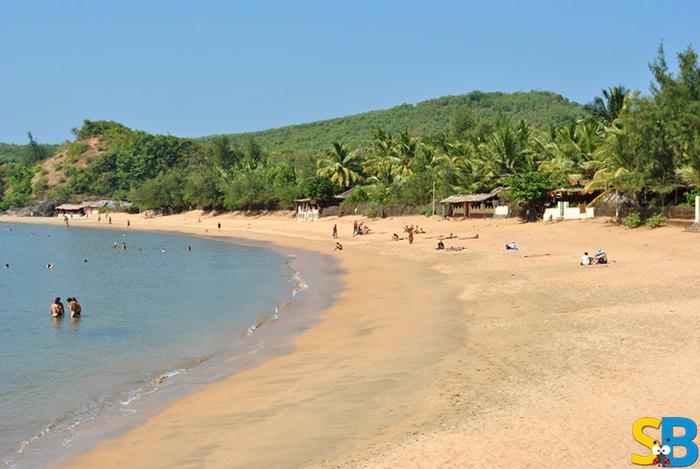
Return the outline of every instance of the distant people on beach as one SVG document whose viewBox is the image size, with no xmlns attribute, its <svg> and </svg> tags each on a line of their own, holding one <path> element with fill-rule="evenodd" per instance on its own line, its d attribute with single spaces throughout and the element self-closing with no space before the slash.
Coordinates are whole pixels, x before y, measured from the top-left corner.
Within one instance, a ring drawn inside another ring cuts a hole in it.
<svg viewBox="0 0 700 469">
<path fill-rule="evenodd" d="M 74 297 L 69 297 L 68 299 L 67 297 L 68 306 L 71 313 L 70 317 L 73 318 L 80 318 L 82 309 L 80 304 L 76 298 Z"/>
<path fill-rule="evenodd" d="M 50 307 L 50 312 L 52 317 L 55 318 L 59 318 L 63 316 L 65 312 L 65 309 L 63 304 L 61 301 L 60 297 L 56 297 L 53 303 Z"/>
<path fill-rule="evenodd" d="M 332 231 L 332 236 L 335 240 L 336 239 L 338 238 L 338 233 L 337 224 L 334 224 Z"/>
<path fill-rule="evenodd" d="M 439 240 L 437 244 L 436 250 L 444 250 L 445 248 L 444 242 L 441 240 Z"/>
<path fill-rule="evenodd" d="M 334 250 L 334 251 L 337 250 L 342 251 L 343 249 L 343 245 L 341 243 L 337 242 L 336 243 Z"/>
<path fill-rule="evenodd" d="M 413 232 L 412 230 L 408 232 L 408 239 L 409 245 L 412 245 L 414 238 Z"/>
<path fill-rule="evenodd" d="M 353 236 L 366 235 L 372 233 L 372 231 L 370 227 L 364 224 L 364 222 L 360 221 L 361 222 L 354 221 L 353 224 Z"/>
<path fill-rule="evenodd" d="M 594 256 L 590 256 L 588 252 L 584 252 L 582 256 L 579 264 L 585 266 L 590 265 L 603 265 L 608 264 L 608 260 L 607 255 L 603 249 L 599 249 Z"/>
<path fill-rule="evenodd" d="M 392 238 L 393 241 L 400 241 L 405 239 L 405 237 L 399 237 L 399 235 L 395 233 L 393 233 Z"/>
<path fill-rule="evenodd" d="M 505 245 L 506 250 L 518 250 L 520 249 L 516 244 L 515 240 L 514 240 Z"/>
<path fill-rule="evenodd" d="M 108 224 L 110 224 L 111 226 L 112 222 L 112 218 L 110 215 L 108 218 Z"/>
<path fill-rule="evenodd" d="M 128 227 L 126 228 L 130 228 L 130 220 L 127 220 L 126 226 Z"/>
<path fill-rule="evenodd" d="M 217 223 L 218 230 L 222 229 L 221 228 L 221 223 L 219 223 L 221 222 Z"/>
</svg>

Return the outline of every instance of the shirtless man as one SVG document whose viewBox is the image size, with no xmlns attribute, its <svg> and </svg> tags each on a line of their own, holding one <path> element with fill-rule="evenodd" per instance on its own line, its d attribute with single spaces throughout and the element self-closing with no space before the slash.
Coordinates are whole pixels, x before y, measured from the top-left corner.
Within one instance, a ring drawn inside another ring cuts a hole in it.
<svg viewBox="0 0 700 469">
<path fill-rule="evenodd" d="M 64 306 L 61 301 L 60 297 L 56 297 L 53 304 L 51 305 L 50 310 L 51 316 L 54 318 L 59 318 L 63 316 L 65 311 Z"/>
<path fill-rule="evenodd" d="M 72 297 L 67 299 L 68 303 L 69 310 L 71 311 L 71 318 L 80 318 L 81 314 L 81 306 L 76 298 Z"/>
</svg>

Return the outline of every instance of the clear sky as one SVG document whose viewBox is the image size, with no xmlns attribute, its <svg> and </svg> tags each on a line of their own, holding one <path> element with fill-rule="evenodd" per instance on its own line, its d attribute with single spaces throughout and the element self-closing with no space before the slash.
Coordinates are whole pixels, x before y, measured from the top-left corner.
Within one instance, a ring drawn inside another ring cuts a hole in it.
<svg viewBox="0 0 700 469">
<path fill-rule="evenodd" d="M 61 142 L 86 118 L 116 120 L 136 129 L 185 136 L 248 131 L 339 116 L 478 89 L 486 91 L 552 90 L 578 102 L 588 102 L 604 87 L 621 84 L 647 92 L 651 78 L 647 66 L 662 38 L 669 58 L 690 44 L 700 49 L 700 1 L 690 0 L 565 1 L 327 0 L 246 1 L 144 0 L 67 0 L 63 1 L 5 0 L 0 8 L 0 141 L 25 143 L 28 129 L 42 142 Z"/>
</svg>

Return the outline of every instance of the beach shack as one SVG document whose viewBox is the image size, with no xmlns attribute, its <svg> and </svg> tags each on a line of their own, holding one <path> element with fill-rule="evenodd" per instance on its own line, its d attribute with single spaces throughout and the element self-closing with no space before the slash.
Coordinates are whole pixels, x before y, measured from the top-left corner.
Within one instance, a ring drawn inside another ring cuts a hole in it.
<svg viewBox="0 0 700 469">
<path fill-rule="evenodd" d="M 440 201 L 444 207 L 444 215 L 452 217 L 479 218 L 499 217 L 500 216 L 505 217 L 510 216 L 510 206 L 498 196 L 504 189 L 499 187 L 488 193 L 464 194 L 459 194 L 450 196 Z"/>
<path fill-rule="evenodd" d="M 56 216 L 61 217 L 75 218 L 77 217 L 81 218 L 86 216 L 86 207 L 82 204 L 63 204 L 55 207 Z"/>
<path fill-rule="evenodd" d="M 582 188 L 561 188 L 548 191 L 547 194 L 550 200 L 543 216 L 543 221 L 586 219 L 595 217 L 595 209 L 589 204 L 602 192 L 598 190 L 587 191 Z"/>
<path fill-rule="evenodd" d="M 319 219 L 321 211 L 321 204 L 317 200 L 309 198 L 304 198 L 300 199 L 294 199 L 295 204 L 296 218 L 297 221 L 315 221 Z"/>
<path fill-rule="evenodd" d="M 356 191 L 357 187 L 353 187 L 341 193 L 334 196 L 337 200 L 341 202 L 345 200 L 350 196 Z"/>
</svg>

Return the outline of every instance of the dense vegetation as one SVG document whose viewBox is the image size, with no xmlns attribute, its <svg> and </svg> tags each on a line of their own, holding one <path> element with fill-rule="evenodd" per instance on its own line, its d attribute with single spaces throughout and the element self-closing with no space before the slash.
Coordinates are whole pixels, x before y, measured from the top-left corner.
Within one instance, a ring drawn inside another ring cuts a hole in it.
<svg viewBox="0 0 700 469">
<path fill-rule="evenodd" d="M 341 142 L 353 148 L 371 139 L 375 130 L 380 129 L 395 134 L 408 129 L 415 135 L 432 135 L 444 132 L 461 117 L 478 127 L 483 126 L 485 131 L 489 130 L 494 120 L 501 115 L 506 115 L 513 121 L 525 120 L 535 127 L 545 127 L 580 118 L 586 114 L 581 105 L 569 101 L 559 95 L 548 92 L 488 93 L 475 91 L 465 95 L 443 97 L 424 101 L 415 105 L 405 104 L 390 109 L 373 111 L 355 115 L 305 124 L 291 126 L 256 132 L 228 135 L 232 143 L 241 145 L 253 137 L 264 149 L 275 152 L 292 152 L 315 153 L 322 152 L 335 141 Z"/>
<path fill-rule="evenodd" d="M 0 143 L 0 164 L 7 163 L 31 163 L 39 161 L 52 155 L 58 147 L 58 145 L 45 144 L 41 144 L 36 141 L 30 132 L 28 132 L 28 143 L 23 145 L 15 144 Z"/>
<path fill-rule="evenodd" d="M 649 97 L 617 86 L 605 90 L 584 109 L 550 93 L 474 93 L 333 120 L 244 135 L 188 139 L 143 133 L 113 122 L 89 121 L 74 132 L 77 140 L 64 144 L 59 151 L 63 178 L 54 177 L 46 164 L 13 163 L 0 166 L 0 208 L 25 205 L 33 200 L 95 195 L 129 199 L 142 209 L 180 210 L 190 207 L 225 209 L 289 208 L 294 198 L 305 196 L 328 199 L 341 190 L 356 185 L 360 187 L 345 203 L 421 205 L 454 192 L 487 191 L 499 186 L 511 186 L 510 195 L 534 214 L 541 209 L 543 189 L 572 184 L 611 193 L 625 193 L 645 203 L 663 205 L 682 185 L 689 200 L 700 185 L 700 69 L 696 52 L 691 47 L 678 54 L 678 73 L 669 71 L 662 47 L 650 67 L 654 82 Z"/>
</svg>

